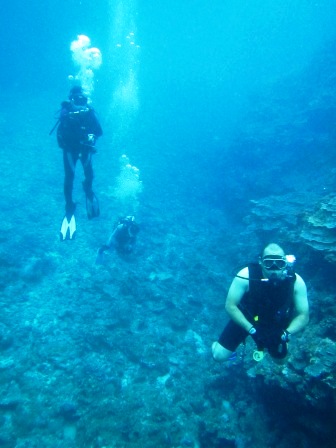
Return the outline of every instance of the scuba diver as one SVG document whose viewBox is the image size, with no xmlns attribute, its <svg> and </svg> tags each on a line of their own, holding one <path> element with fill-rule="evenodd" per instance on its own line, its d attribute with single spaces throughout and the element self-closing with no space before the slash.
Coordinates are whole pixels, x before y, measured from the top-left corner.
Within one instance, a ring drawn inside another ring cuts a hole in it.
<svg viewBox="0 0 336 448">
<path fill-rule="evenodd" d="M 102 264 L 104 261 L 104 252 L 113 248 L 121 255 L 126 255 L 132 253 L 134 249 L 138 232 L 139 232 L 139 226 L 136 224 L 134 216 L 127 216 L 120 219 L 117 223 L 107 243 L 99 248 L 97 255 L 96 264 Z"/>
<path fill-rule="evenodd" d="M 218 340 L 212 344 L 212 356 L 218 362 L 230 360 L 239 345 L 245 341 L 246 337 L 250 335 L 255 341 L 257 349 L 252 356 L 257 362 L 262 360 L 265 348 L 272 358 L 283 361 L 287 354 L 287 344 L 290 340 L 292 335 L 302 330 L 309 323 L 309 307 L 305 282 L 299 275 L 295 273 L 293 267 L 295 260 L 295 256 L 287 255 L 279 245 L 272 243 L 265 247 L 262 254 L 259 258 L 259 264 L 252 263 L 238 272 L 229 289 L 226 301 L 225 307 L 230 319 Z"/>
<path fill-rule="evenodd" d="M 99 216 L 99 203 L 92 189 L 93 178 L 92 155 L 96 152 L 95 145 L 97 138 L 101 136 L 103 132 L 94 110 L 88 103 L 88 99 L 81 86 L 75 86 L 70 90 L 69 101 L 62 102 L 57 131 L 57 139 L 59 147 L 63 150 L 63 158 L 65 178 L 64 179 L 65 213 L 61 226 L 60 237 L 62 241 L 68 239 L 73 239 L 76 231 L 76 224 L 74 215 L 76 206 L 72 198 L 73 185 L 75 174 L 76 161 L 80 160 L 83 167 L 85 178 L 83 182 L 83 187 L 86 197 L 86 203 L 87 215 L 89 219 Z"/>
</svg>

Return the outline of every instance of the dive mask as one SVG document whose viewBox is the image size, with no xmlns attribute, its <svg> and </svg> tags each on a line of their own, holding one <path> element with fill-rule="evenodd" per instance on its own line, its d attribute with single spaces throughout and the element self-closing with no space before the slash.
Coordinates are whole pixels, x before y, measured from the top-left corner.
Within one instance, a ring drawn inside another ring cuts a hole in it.
<svg viewBox="0 0 336 448">
<path fill-rule="evenodd" d="M 263 258 L 262 258 L 261 262 L 263 266 L 266 270 L 282 270 L 286 268 L 287 267 L 292 269 L 296 260 L 296 259 L 294 255 L 279 256 L 273 255 L 267 255 Z"/>
<path fill-rule="evenodd" d="M 286 257 L 279 256 L 273 255 L 275 256 L 269 255 L 271 256 L 266 256 L 262 258 L 261 262 L 263 266 L 266 270 L 280 270 L 284 269 L 287 265 L 287 262 Z"/>
</svg>

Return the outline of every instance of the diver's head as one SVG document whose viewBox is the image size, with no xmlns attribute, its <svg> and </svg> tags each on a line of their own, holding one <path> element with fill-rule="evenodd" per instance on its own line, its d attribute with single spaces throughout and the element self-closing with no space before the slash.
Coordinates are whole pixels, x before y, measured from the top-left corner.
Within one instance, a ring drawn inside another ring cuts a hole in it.
<svg viewBox="0 0 336 448">
<path fill-rule="evenodd" d="M 125 216 L 119 219 L 119 223 L 122 224 L 129 225 L 135 222 L 135 217 L 133 216 Z"/>
<path fill-rule="evenodd" d="M 83 90 L 81 86 L 74 86 L 70 91 L 69 95 L 69 99 L 72 103 L 74 105 L 78 107 L 82 107 L 87 105 L 88 101 L 88 99 Z"/>
<path fill-rule="evenodd" d="M 274 243 L 271 243 L 264 248 L 262 254 L 259 258 L 259 263 L 262 269 L 262 272 L 264 277 L 273 281 L 280 280 L 284 280 L 287 276 L 287 262 L 284 250 L 278 245 Z"/>
<path fill-rule="evenodd" d="M 126 216 L 125 219 L 124 217 L 125 221 L 130 222 L 135 222 L 135 217 L 131 215 L 128 215 L 130 216 Z"/>
</svg>

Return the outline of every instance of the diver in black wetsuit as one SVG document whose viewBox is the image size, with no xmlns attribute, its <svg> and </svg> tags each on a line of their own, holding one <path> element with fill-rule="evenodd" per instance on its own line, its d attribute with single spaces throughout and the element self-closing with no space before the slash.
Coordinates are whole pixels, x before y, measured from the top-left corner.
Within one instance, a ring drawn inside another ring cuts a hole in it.
<svg viewBox="0 0 336 448">
<path fill-rule="evenodd" d="M 138 232 L 139 232 L 139 226 L 136 224 L 134 216 L 127 216 L 120 219 L 117 223 L 107 243 L 99 248 L 98 250 L 96 262 L 98 264 L 102 264 L 104 260 L 104 252 L 114 248 L 118 253 L 122 255 L 126 255 L 132 253 L 134 249 Z"/>
<path fill-rule="evenodd" d="M 64 179 L 64 193 L 66 205 L 65 207 L 66 215 L 69 219 L 74 213 L 76 206 L 72 198 L 72 194 L 76 163 L 80 160 L 83 167 L 85 179 L 83 185 L 87 200 L 87 210 L 89 219 L 99 215 L 99 209 L 98 202 L 92 190 L 93 175 L 92 160 L 92 155 L 96 152 L 95 145 L 97 138 L 101 136 L 103 132 L 94 110 L 88 103 L 88 99 L 80 86 L 75 86 L 70 90 L 69 101 L 64 101 L 62 104 L 57 132 L 57 139 L 59 147 L 63 149 L 63 158 L 65 178 Z"/>
<path fill-rule="evenodd" d="M 302 278 L 294 272 L 291 266 L 290 256 L 286 256 L 282 248 L 273 243 L 266 246 L 259 260 L 259 264 L 250 264 L 236 275 L 231 285 L 227 296 L 225 308 L 230 318 L 218 341 L 212 344 L 212 353 L 215 361 L 225 361 L 231 358 L 239 344 L 245 341 L 248 335 L 252 336 L 257 346 L 254 359 L 258 361 L 262 359 L 263 350 L 267 349 L 272 358 L 283 360 L 287 354 L 287 345 L 292 335 L 302 330 L 309 323 L 309 307 L 306 286 Z"/>
</svg>

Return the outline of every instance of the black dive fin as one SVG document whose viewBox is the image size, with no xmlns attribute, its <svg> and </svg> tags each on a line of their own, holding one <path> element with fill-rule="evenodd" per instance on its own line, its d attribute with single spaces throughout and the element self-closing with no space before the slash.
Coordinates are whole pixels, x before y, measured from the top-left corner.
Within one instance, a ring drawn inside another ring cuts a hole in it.
<svg viewBox="0 0 336 448">
<path fill-rule="evenodd" d="M 86 199 L 86 206 L 88 219 L 91 219 L 99 216 L 100 215 L 100 211 L 98 199 L 93 192 L 89 197 L 87 194 Z"/>
<path fill-rule="evenodd" d="M 72 240 L 75 238 L 76 230 L 76 225 L 75 216 L 73 215 L 69 216 L 65 215 L 62 222 L 60 232 L 60 240 L 63 241 L 68 240 Z"/>
<path fill-rule="evenodd" d="M 97 253 L 95 264 L 97 265 L 101 265 L 104 264 L 104 259 L 105 257 L 104 252 L 99 249 Z"/>
</svg>

